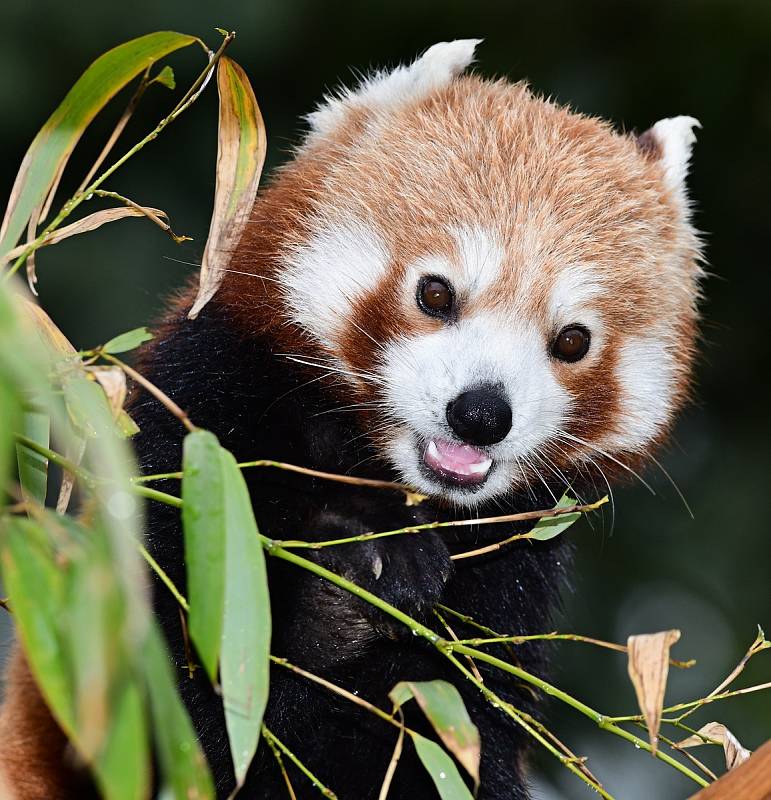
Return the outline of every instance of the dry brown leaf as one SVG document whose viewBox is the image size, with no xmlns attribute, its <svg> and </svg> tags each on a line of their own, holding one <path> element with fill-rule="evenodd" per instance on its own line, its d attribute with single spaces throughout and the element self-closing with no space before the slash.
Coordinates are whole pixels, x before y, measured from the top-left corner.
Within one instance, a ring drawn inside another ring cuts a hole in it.
<svg viewBox="0 0 771 800">
<path fill-rule="evenodd" d="M 36 303 L 29 300 L 25 300 L 24 307 L 29 315 L 48 344 L 55 350 L 66 356 L 76 356 L 77 352 L 72 344 L 51 319 L 45 311 Z"/>
<path fill-rule="evenodd" d="M 60 514 L 65 514 L 68 508 L 71 498 L 75 483 L 75 475 L 67 470 L 62 470 L 62 474 L 61 483 L 56 505 L 56 512 Z M 77 465 L 80 465 L 86 449 L 86 439 L 79 439 L 74 447 L 76 451 L 74 454 L 68 453 L 64 454 Z"/>
<path fill-rule="evenodd" d="M 92 231 L 107 223 L 128 217 L 149 216 L 147 212 L 163 218 L 167 216 L 162 210 L 151 208 L 140 208 L 127 206 L 105 209 L 89 215 L 54 231 L 46 237 L 41 246 L 49 246 L 77 234 Z M 29 245 L 25 243 L 16 247 L 0 258 L 0 266 L 19 257 Z M 28 279 L 32 285 L 36 280 L 34 273 Z"/>
<path fill-rule="evenodd" d="M 62 355 L 74 368 L 81 370 L 82 366 L 77 352 L 72 344 L 41 307 L 32 301 L 25 300 L 24 306 L 40 334 L 51 348 Z M 65 513 L 69 505 L 75 481 L 75 476 L 67 470 L 63 470 L 60 488 L 56 506 L 57 512 L 61 514 Z M 80 464 L 84 454 L 86 443 L 82 438 L 70 444 L 72 451 L 68 451 L 64 454 L 76 464 Z"/>
<path fill-rule="evenodd" d="M 117 419 L 121 412 L 125 401 L 127 390 L 127 385 L 125 372 L 119 366 L 101 366 L 86 368 L 91 376 L 98 382 L 105 393 L 114 419 Z"/>
<path fill-rule="evenodd" d="M 194 319 L 218 290 L 231 255 L 239 241 L 252 209 L 257 191 L 266 153 L 266 133 L 259 107 L 246 74 L 236 62 L 223 56 L 217 65 L 217 78 L 219 97 L 218 149 L 214 206 L 208 235 L 202 261 L 198 294 L 188 317 Z"/>
<path fill-rule="evenodd" d="M 721 723 L 715 722 L 710 722 L 700 728 L 697 734 L 693 734 L 677 744 L 677 748 L 687 748 L 705 744 L 705 738 L 719 743 L 723 745 L 727 770 L 731 770 L 748 760 L 752 752 L 744 748 L 727 727 Z"/>
<path fill-rule="evenodd" d="M 680 630 L 669 630 L 652 634 L 632 636 L 628 637 L 628 673 L 636 692 L 638 703 L 646 722 L 649 732 L 652 751 L 655 755 L 658 745 L 658 735 L 669 667 L 669 653 L 671 646 L 680 639 Z"/>
</svg>

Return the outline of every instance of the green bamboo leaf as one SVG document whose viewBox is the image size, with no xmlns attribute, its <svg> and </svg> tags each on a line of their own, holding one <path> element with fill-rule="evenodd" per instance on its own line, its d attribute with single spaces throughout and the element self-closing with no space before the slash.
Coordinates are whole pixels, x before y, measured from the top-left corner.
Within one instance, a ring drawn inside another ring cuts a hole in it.
<svg viewBox="0 0 771 800">
<path fill-rule="evenodd" d="M 555 517 L 543 518 L 538 521 L 530 533 L 530 537 L 541 541 L 545 541 L 554 538 L 562 533 L 576 522 L 581 516 L 580 512 L 559 515 Z M 560 499 L 555 508 L 561 509 L 576 505 L 577 501 L 565 493 Z"/>
<path fill-rule="evenodd" d="M 18 473 L 23 495 L 26 500 L 31 500 L 41 505 L 45 504 L 47 489 L 48 467 L 48 459 L 24 446 L 19 444 L 17 450 Z M 47 448 L 50 440 L 50 418 L 47 413 L 43 413 L 28 410 L 23 413 L 20 433 L 37 443 Z"/>
<path fill-rule="evenodd" d="M 231 59 L 222 56 L 217 66 L 219 101 L 218 152 L 214 206 L 207 240 L 202 260 L 199 291 L 188 317 L 195 318 L 217 291 L 233 250 L 238 243 L 253 207 L 265 158 L 266 148 L 266 133 L 260 110 L 250 83 L 243 69 Z"/>
<path fill-rule="evenodd" d="M 123 43 L 97 58 L 85 71 L 35 137 L 24 157 L 15 181 L 0 232 L 0 256 L 13 248 L 35 210 L 40 208 L 84 131 L 97 114 L 123 87 L 157 61 L 176 50 L 200 41 L 195 37 L 167 31 L 149 34 Z"/>
<path fill-rule="evenodd" d="M 176 86 L 175 76 L 173 70 L 170 66 L 166 65 L 159 72 L 152 80 L 151 82 L 158 83 L 171 90 L 177 87 Z"/>
<path fill-rule="evenodd" d="M 17 422 L 21 415 L 20 403 L 17 394 L 13 391 L 11 382 L 2 370 L 0 364 L 0 418 L 3 422 L 0 426 L 0 486 L 5 486 L 9 476 L 13 450 L 14 432 L 17 428 Z M 6 493 L 0 491 L 0 511 L 6 500 Z"/>
<path fill-rule="evenodd" d="M 125 627 L 125 608 L 120 595 L 120 585 L 115 581 L 104 531 L 97 528 L 84 533 L 85 546 L 74 551 L 67 568 L 63 573 L 65 577 L 65 592 L 59 617 L 73 682 L 75 710 L 76 743 L 81 756 L 89 763 L 93 763 L 104 747 L 113 718 L 112 700 L 116 694 L 116 687 L 122 684 L 126 676 Z"/>
<path fill-rule="evenodd" d="M 473 800 L 473 796 L 463 780 L 452 758 L 436 743 L 418 734 L 411 734 L 418 756 L 432 779 L 442 800 Z"/>
<path fill-rule="evenodd" d="M 142 694 L 134 682 L 128 682 L 120 691 L 117 699 L 113 704 L 112 718 L 105 744 L 94 765 L 94 771 L 102 796 L 107 800 L 146 800 L 150 789 L 150 755 L 146 715 Z"/>
<path fill-rule="evenodd" d="M 116 426 L 121 437 L 124 438 L 130 438 L 140 432 L 140 429 L 132 417 L 123 408 L 116 419 Z"/>
<path fill-rule="evenodd" d="M 3 581 L 14 612 L 14 621 L 28 661 L 49 707 L 62 728 L 71 737 L 75 731 L 74 721 L 73 690 L 66 653 L 59 635 L 58 627 L 64 596 L 64 572 L 55 565 L 54 553 L 46 531 L 39 522 L 21 517 L 6 519 L 0 538 L 0 553 Z"/>
<path fill-rule="evenodd" d="M 177 692 L 177 680 L 166 652 L 161 635 L 156 624 L 152 623 L 143 648 L 146 688 L 149 695 L 154 727 L 155 738 L 163 786 L 162 796 L 168 796 L 177 800 L 214 800 L 215 792 L 211 777 L 191 722 Z"/>
<path fill-rule="evenodd" d="M 481 743 L 478 729 L 471 720 L 459 692 L 455 686 L 444 680 L 435 680 L 424 682 L 399 682 L 388 695 L 397 708 L 411 698 L 415 699 L 423 712 L 429 720 L 444 744 L 473 778 L 475 785 L 479 787 L 479 767 L 481 755 Z"/>
<path fill-rule="evenodd" d="M 225 488 L 220 447 L 216 437 L 208 431 L 195 431 L 186 436 L 183 449 L 182 512 L 184 534 L 189 610 L 189 633 L 211 682 L 216 681 L 223 626 L 225 574 Z"/>
<path fill-rule="evenodd" d="M 143 343 L 154 338 L 147 327 L 140 327 L 121 334 L 111 339 L 101 348 L 104 352 L 112 354 L 118 354 L 135 349 Z"/>
<path fill-rule="evenodd" d="M 244 479 L 231 453 L 221 450 L 225 489 L 226 533 L 225 607 L 220 670 L 224 710 L 235 774 L 238 785 L 242 784 L 258 744 L 262 719 L 268 697 L 271 620 L 265 560 L 249 495 Z"/>
<path fill-rule="evenodd" d="M 79 433 L 88 438 L 100 438 L 101 442 L 105 447 L 109 444 L 112 434 L 116 432 L 112 415 L 105 393 L 96 381 L 89 380 L 85 375 L 76 373 L 64 383 L 64 398 L 67 411 L 70 419 Z"/>
</svg>

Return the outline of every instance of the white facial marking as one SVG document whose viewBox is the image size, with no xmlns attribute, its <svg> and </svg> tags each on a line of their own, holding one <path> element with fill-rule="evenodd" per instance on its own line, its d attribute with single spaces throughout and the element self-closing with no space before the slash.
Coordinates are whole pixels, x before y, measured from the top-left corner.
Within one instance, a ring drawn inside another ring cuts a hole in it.
<svg viewBox="0 0 771 800">
<path fill-rule="evenodd" d="M 446 85 L 466 69 L 473 60 L 476 46 L 481 42 L 479 38 L 439 43 L 431 47 L 412 64 L 400 66 L 391 71 L 380 71 L 365 80 L 354 90 L 345 89 L 337 96 L 327 96 L 318 109 L 306 116 L 312 130 L 306 141 L 310 143 L 331 133 L 344 121 L 347 111 L 353 107 L 366 107 L 377 111 L 420 100 Z"/>
<path fill-rule="evenodd" d="M 422 276 L 432 275 L 447 278 L 458 292 L 462 293 L 465 298 L 474 298 L 501 279 L 504 256 L 504 250 L 497 236 L 492 232 L 477 226 L 459 226 L 450 230 L 457 247 L 457 256 L 449 257 L 437 255 L 429 255 L 416 259 L 409 267 L 406 280 L 408 292 L 410 286 L 415 287 Z"/>
<path fill-rule="evenodd" d="M 550 318 L 560 325 L 575 322 L 581 322 L 585 324 L 580 312 L 591 311 L 594 300 L 603 293 L 603 286 L 597 279 L 595 270 L 587 265 L 566 266 L 559 273 L 555 279 L 551 292 L 549 306 Z"/>
<path fill-rule="evenodd" d="M 458 247 L 462 283 L 466 291 L 470 294 L 481 292 L 500 280 L 504 256 L 503 248 L 497 236 L 492 232 L 476 226 L 460 226 L 453 231 Z"/>
<path fill-rule="evenodd" d="M 657 435 L 670 418 L 675 372 L 675 361 L 664 342 L 652 337 L 630 338 L 620 349 L 616 372 L 621 391 L 619 400 L 622 416 L 615 432 L 605 437 L 599 442 L 602 447 L 617 450 L 641 450 Z"/>
<path fill-rule="evenodd" d="M 701 128 L 699 121 L 691 116 L 680 116 L 660 120 L 649 130 L 662 150 L 662 164 L 665 174 L 665 180 L 668 187 L 685 204 L 686 197 L 685 180 L 687 176 L 692 147 L 696 140 L 693 128 Z"/>
<path fill-rule="evenodd" d="M 305 244 L 292 249 L 285 257 L 286 264 L 280 275 L 284 295 L 292 318 L 326 347 L 333 349 L 336 338 L 355 301 L 379 282 L 386 275 L 389 259 L 388 249 L 381 238 L 372 228 L 359 221 L 351 219 L 323 227 Z"/>
<path fill-rule="evenodd" d="M 469 505 L 503 494 L 515 484 L 521 472 L 520 459 L 528 459 L 535 450 L 546 443 L 562 423 L 570 405 L 570 396 L 554 377 L 543 335 L 533 323 L 513 322 L 508 315 L 483 312 L 427 335 L 402 339 L 387 345 L 381 370 L 390 417 L 399 425 L 399 433 L 392 438 L 387 447 L 389 457 L 404 479 L 422 491 L 442 494 L 462 504 Z M 453 439 L 446 417 L 446 406 L 460 394 L 482 384 L 501 384 L 512 410 L 512 429 L 502 441 L 485 449 L 494 466 L 480 461 L 479 471 L 490 469 L 489 477 L 471 493 L 460 489 L 449 489 L 431 479 L 422 467 L 424 451 L 432 441 Z"/>
</svg>

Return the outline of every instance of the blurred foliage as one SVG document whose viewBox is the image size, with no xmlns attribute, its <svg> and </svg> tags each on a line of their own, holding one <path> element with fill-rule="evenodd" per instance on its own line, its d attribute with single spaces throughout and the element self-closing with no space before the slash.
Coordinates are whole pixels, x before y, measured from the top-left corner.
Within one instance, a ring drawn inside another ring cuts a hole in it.
<svg viewBox="0 0 771 800">
<path fill-rule="evenodd" d="M 659 118 L 684 112 L 702 121 L 690 182 L 698 226 L 705 231 L 711 278 L 705 286 L 703 358 L 699 366 L 695 403 L 678 425 L 674 446 L 661 460 L 693 507 L 693 521 L 666 480 L 652 468 L 656 497 L 637 487 L 616 491 L 616 512 L 578 535 L 578 568 L 564 628 L 616 640 L 638 631 L 677 627 L 684 632 L 676 656 L 697 658 L 700 669 L 671 675 L 672 695 L 696 697 L 716 685 L 742 653 L 758 622 L 769 627 L 771 532 L 762 504 L 769 488 L 767 389 L 767 303 L 771 280 L 765 239 L 771 218 L 771 45 L 771 5 L 765 0 L 698 0 L 494 2 L 490 0 L 369 3 L 280 0 L 212 6 L 169 0 L 163 4 L 139 0 L 129 8 L 86 0 L 74 6 L 47 1 L 4 0 L 0 11 L 0 107 L 4 111 L 0 196 L 7 196 L 31 133 L 38 129 L 89 61 L 109 46 L 151 30 L 180 27 L 211 40 L 213 26 L 225 24 L 239 31 L 233 52 L 253 81 L 269 136 L 268 168 L 286 159 L 301 129 L 296 119 L 341 80 L 351 83 L 355 70 L 408 60 L 435 40 L 482 35 L 479 72 L 529 80 L 534 89 L 631 129 L 643 129 Z M 179 248 L 144 220 L 129 220 L 41 252 L 38 259 L 41 301 L 77 347 L 148 322 L 162 309 L 163 297 L 193 273 L 202 256 L 214 188 L 215 94 L 209 91 L 172 135 L 153 143 L 152 157 L 137 161 L 121 174 L 120 189 L 136 201 L 168 210 L 175 230 L 195 238 Z M 666 768 L 639 764 L 639 756 L 571 716 L 569 723 L 577 751 L 591 753 L 598 773 L 609 764 L 626 798 L 679 797 L 684 792 Z M 624 661 L 576 644 L 559 648 L 560 685 L 579 697 L 590 697 L 601 675 L 604 706 L 636 708 Z M 769 736 L 771 700 L 758 694 L 725 706 L 724 721 L 752 748 Z M 101 117 L 87 134 L 62 189 L 69 195 L 113 123 Z M 130 123 L 127 142 L 144 135 L 164 111 L 166 99 L 160 92 L 147 95 L 143 111 Z M 178 71 L 189 70 L 199 54 L 182 52 L 170 60 Z M 761 660 L 747 667 L 747 683 L 762 680 Z M 563 796 L 573 796 L 572 777 L 555 776 Z"/>
</svg>

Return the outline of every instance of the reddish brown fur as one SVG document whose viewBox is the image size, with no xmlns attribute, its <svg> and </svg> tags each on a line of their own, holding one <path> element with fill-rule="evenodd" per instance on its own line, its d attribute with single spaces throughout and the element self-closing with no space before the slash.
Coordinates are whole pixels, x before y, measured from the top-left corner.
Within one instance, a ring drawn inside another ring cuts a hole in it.
<svg viewBox="0 0 771 800">
<path fill-rule="evenodd" d="M 372 226 L 388 243 L 392 258 L 388 277 L 363 295 L 340 331 L 336 344 L 351 368 L 367 370 L 378 362 L 378 345 L 403 335 L 431 332 L 443 323 L 421 314 L 401 283 L 409 264 L 421 256 L 440 255 L 458 261 L 457 246 L 446 230 L 448 223 L 477 224 L 493 229 L 504 246 L 506 268 L 496 289 L 466 310 L 511 309 L 515 298 L 525 293 L 528 318 L 546 329 L 549 294 L 559 273 L 573 263 L 592 263 L 604 289 L 598 305 L 607 329 L 605 355 L 600 362 L 555 367 L 559 378 L 584 412 L 570 430 L 592 442 L 613 428 L 619 416 L 619 388 L 614 372 L 618 344 L 632 333 L 656 333 L 677 355 L 673 412 L 687 393 L 695 326 L 695 281 L 698 244 L 676 199 L 665 186 L 659 144 L 649 136 L 636 139 L 614 133 L 608 125 L 532 96 L 526 87 L 465 76 L 422 100 L 389 109 L 386 125 L 376 109 L 352 108 L 340 128 L 308 144 L 259 197 L 251 219 L 215 302 L 226 309 L 245 336 L 270 335 L 277 349 L 318 356 L 320 346 L 295 325 L 287 325 L 287 309 L 276 282 L 287 247 L 310 238 L 315 213 L 333 224 L 336 215 L 352 215 Z M 0 717 L 2 772 L 21 800 L 52 799 L 76 788 L 65 738 L 45 707 L 22 655 L 16 653 L 7 672 L 7 696 Z M 563 443 L 554 463 L 559 467 L 582 448 Z M 370 385 L 346 388 L 346 394 L 372 400 L 375 391 Z M 180 312 L 192 305 L 192 289 L 176 302 Z M 639 453 L 618 454 L 634 467 Z M 616 471 L 612 462 L 598 459 L 605 470 Z"/>
<path fill-rule="evenodd" d="M 695 280 L 698 244 L 677 201 L 667 189 L 659 159 L 661 148 L 642 146 L 637 138 L 615 133 L 606 122 L 577 114 L 533 95 L 522 85 L 486 81 L 472 76 L 458 79 L 425 99 L 387 110 L 387 125 L 374 109 L 355 108 L 340 128 L 305 147 L 256 203 L 253 219 L 232 262 L 232 269 L 249 275 L 230 274 L 217 299 L 231 307 L 236 322 L 249 332 L 268 331 L 295 353 L 318 353 L 319 345 L 285 321 L 287 313 L 274 283 L 286 245 L 305 241 L 312 232 L 311 213 L 333 223 L 338 213 L 366 221 L 387 241 L 392 258 L 387 278 L 359 299 L 337 339 L 337 348 L 353 369 L 368 370 L 378 363 L 378 346 L 400 336 L 428 332 L 442 324 L 421 314 L 401 284 L 408 264 L 425 254 L 459 258 L 446 225 L 475 223 L 493 229 L 504 244 L 506 268 L 494 293 L 466 309 L 471 313 L 482 308 L 511 308 L 513 299 L 524 292 L 532 320 L 546 324 L 546 303 L 557 276 L 570 264 L 590 263 L 602 283 L 604 296 L 598 304 L 607 328 L 608 347 L 601 363 L 560 369 L 560 379 L 587 412 L 572 432 L 592 440 L 613 429 L 618 417 L 618 386 L 613 372 L 614 344 L 636 333 L 661 336 L 676 355 L 675 391 L 670 406 L 676 411 L 687 393 L 695 324 Z M 372 400 L 373 387 L 359 386 L 348 392 Z"/>
<path fill-rule="evenodd" d="M 6 692 L 0 715 L 0 799 L 5 800 L 53 800 L 60 797 L 85 797 L 82 778 L 73 767 L 73 754 L 64 734 L 52 717 L 31 674 L 26 660 L 20 648 L 15 648 L 5 672 Z"/>
</svg>

